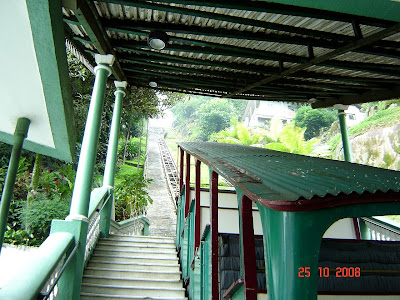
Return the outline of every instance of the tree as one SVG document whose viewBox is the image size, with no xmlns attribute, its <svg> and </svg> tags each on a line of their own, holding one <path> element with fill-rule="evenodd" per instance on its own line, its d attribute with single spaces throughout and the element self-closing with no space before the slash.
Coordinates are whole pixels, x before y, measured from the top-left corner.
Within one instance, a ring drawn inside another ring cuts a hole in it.
<svg viewBox="0 0 400 300">
<path fill-rule="evenodd" d="M 234 107 L 228 100 L 215 98 L 209 101 L 205 102 L 201 105 L 199 109 L 196 113 L 197 118 L 196 123 L 200 131 L 197 139 L 204 141 L 208 141 L 212 133 L 216 133 L 230 126 L 230 120 L 233 116 Z"/>
<path fill-rule="evenodd" d="M 308 140 L 314 137 L 319 136 L 321 129 L 328 127 L 336 120 L 335 112 L 331 110 L 325 109 L 313 109 L 309 106 L 302 106 L 296 113 L 294 120 L 296 126 L 306 128 L 304 135 L 305 139 Z"/>
</svg>

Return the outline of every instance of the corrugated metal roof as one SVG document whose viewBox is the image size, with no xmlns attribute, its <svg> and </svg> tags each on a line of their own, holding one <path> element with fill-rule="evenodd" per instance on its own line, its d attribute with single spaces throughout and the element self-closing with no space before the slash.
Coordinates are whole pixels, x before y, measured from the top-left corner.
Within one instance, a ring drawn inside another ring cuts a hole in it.
<svg viewBox="0 0 400 300">
<path fill-rule="evenodd" d="M 109 0 L 97 1 L 79 1 L 78 7 L 64 7 L 63 11 L 67 32 L 67 38 L 73 41 L 76 48 L 91 56 L 97 53 L 114 53 L 120 66 L 114 72 L 118 80 L 125 79 L 132 85 L 147 87 L 150 79 L 157 79 L 160 90 L 167 90 L 244 99 L 306 101 L 315 97 L 318 101 L 315 107 L 344 102 L 358 103 L 387 97 L 400 95 L 400 39 L 399 26 L 395 22 L 367 17 L 260 1 L 195 1 Z M 168 47 L 161 51 L 151 50 L 146 42 L 150 31 L 163 30 L 169 35 Z M 331 78 L 331 89 L 322 89 L 310 84 L 307 88 L 294 82 L 288 77 L 300 80 L 307 77 L 310 82 L 318 80 L 321 76 L 325 79 Z M 381 78 L 376 86 L 382 93 L 371 91 L 369 83 L 359 81 L 357 77 Z M 358 95 L 352 100 L 343 97 L 343 93 L 335 93 L 335 88 L 348 90 L 347 95 Z M 348 82 L 356 82 L 359 87 L 350 86 Z M 221 82 L 213 79 L 221 77 Z"/>
<path fill-rule="evenodd" d="M 262 148 L 238 145 L 218 143 L 194 143 L 179 143 L 180 147 L 209 165 L 222 176 L 235 185 L 246 191 L 253 199 L 264 203 L 289 202 L 291 206 L 296 206 L 291 210 L 297 210 L 301 208 L 307 208 L 309 204 L 315 207 L 315 202 L 313 202 L 316 198 L 327 199 L 331 196 L 356 194 L 361 195 L 368 193 L 372 194 L 380 192 L 400 192 L 400 172 L 351 163 L 305 156 L 275 151 Z M 333 206 L 343 203 L 331 198 L 329 202 L 322 200 L 326 205 Z M 400 193 L 397 198 L 400 202 Z"/>
</svg>

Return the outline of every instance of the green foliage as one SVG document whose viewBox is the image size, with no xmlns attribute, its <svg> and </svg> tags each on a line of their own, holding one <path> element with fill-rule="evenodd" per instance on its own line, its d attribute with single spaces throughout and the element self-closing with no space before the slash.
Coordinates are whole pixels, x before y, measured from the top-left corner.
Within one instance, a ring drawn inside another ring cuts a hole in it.
<svg viewBox="0 0 400 300">
<path fill-rule="evenodd" d="M 239 123 L 236 119 L 232 118 L 230 127 L 224 130 L 217 133 L 212 134 L 210 138 L 211 141 L 216 141 L 222 143 L 227 143 L 245 145 L 254 145 L 259 144 L 262 140 L 264 136 L 261 132 L 257 132 L 253 133 L 248 128 L 243 125 L 243 123 Z"/>
<path fill-rule="evenodd" d="M 69 211 L 69 203 L 66 201 L 42 200 L 37 200 L 26 204 L 22 209 L 20 215 L 20 219 L 23 226 L 28 229 L 28 233 L 31 234 L 41 243 L 46 239 L 50 232 L 50 228 L 51 220 L 56 219 L 64 219 L 68 215 Z"/>
<path fill-rule="evenodd" d="M 12 229 L 10 229 L 5 232 L 4 241 L 4 243 L 15 245 L 37 246 L 38 246 L 42 243 L 34 237 L 33 234 L 29 234 L 27 231 L 20 229 L 16 230 Z"/>
<path fill-rule="evenodd" d="M 302 106 L 296 113 L 294 120 L 296 126 L 301 127 L 306 129 L 304 136 L 306 140 L 319 136 L 321 129 L 324 128 L 329 127 L 336 119 L 335 113 L 331 110 L 323 109 L 313 109 L 309 106 Z"/>
<path fill-rule="evenodd" d="M 126 159 L 132 159 L 137 157 L 139 152 L 140 138 L 136 137 L 134 138 L 130 138 L 127 143 L 126 155 Z M 123 139 L 120 139 L 118 145 L 118 157 L 122 157 L 124 152 L 125 142 Z M 145 155 L 146 139 L 142 137 L 141 146 L 142 151 L 141 156 L 141 161 L 144 161 Z"/>
<path fill-rule="evenodd" d="M 219 99 L 215 98 L 203 103 L 200 107 L 196 112 L 196 124 L 200 131 L 200 133 L 197 138 L 200 140 L 206 141 L 210 138 L 211 134 L 223 130 L 229 126 L 230 120 L 233 116 L 233 112 L 234 108 L 232 104 L 225 99 Z"/>
<path fill-rule="evenodd" d="M 148 194 L 147 190 L 148 186 L 152 180 L 150 179 L 144 179 L 141 175 L 140 177 L 131 175 L 124 175 L 121 181 L 115 185 L 116 200 L 115 215 L 116 221 L 124 220 L 130 218 L 137 210 L 141 211 L 148 203 L 152 203 L 152 200 Z"/>
<path fill-rule="evenodd" d="M 304 136 L 306 129 L 294 126 L 295 124 L 291 123 L 284 127 L 281 133 L 278 138 L 277 142 L 273 142 L 263 146 L 268 149 L 292 153 L 296 154 L 309 155 L 313 152 L 315 144 L 319 141 L 317 139 L 313 139 L 306 141 Z"/>
</svg>

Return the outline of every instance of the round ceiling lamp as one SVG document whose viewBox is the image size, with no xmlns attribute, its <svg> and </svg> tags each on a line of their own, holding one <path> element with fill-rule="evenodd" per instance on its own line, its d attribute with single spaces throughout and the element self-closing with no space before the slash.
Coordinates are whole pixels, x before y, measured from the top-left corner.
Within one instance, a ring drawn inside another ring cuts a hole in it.
<svg viewBox="0 0 400 300">
<path fill-rule="evenodd" d="M 157 50 L 161 50 L 165 48 L 169 39 L 167 34 L 165 32 L 161 31 L 151 31 L 148 38 L 148 45 L 153 49 Z"/>
<path fill-rule="evenodd" d="M 150 80 L 149 82 L 149 86 L 153 88 L 155 88 L 159 85 L 158 84 L 156 80 Z"/>
</svg>

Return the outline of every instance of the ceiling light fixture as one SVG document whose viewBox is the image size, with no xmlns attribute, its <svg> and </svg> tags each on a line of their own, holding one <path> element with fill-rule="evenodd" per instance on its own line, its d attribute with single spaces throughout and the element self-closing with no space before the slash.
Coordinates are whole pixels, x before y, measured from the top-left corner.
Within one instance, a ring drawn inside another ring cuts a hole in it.
<svg viewBox="0 0 400 300">
<path fill-rule="evenodd" d="M 153 88 L 155 88 L 159 85 L 158 84 L 156 80 L 150 80 L 149 82 L 149 86 Z"/>
<path fill-rule="evenodd" d="M 165 48 L 169 39 L 168 35 L 163 31 L 158 31 L 151 31 L 149 35 L 147 43 L 153 49 L 157 50 L 161 50 Z"/>
</svg>

